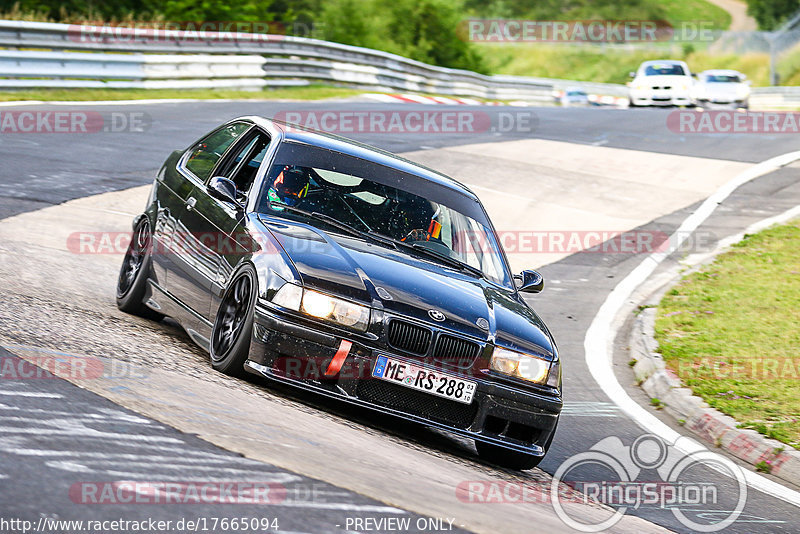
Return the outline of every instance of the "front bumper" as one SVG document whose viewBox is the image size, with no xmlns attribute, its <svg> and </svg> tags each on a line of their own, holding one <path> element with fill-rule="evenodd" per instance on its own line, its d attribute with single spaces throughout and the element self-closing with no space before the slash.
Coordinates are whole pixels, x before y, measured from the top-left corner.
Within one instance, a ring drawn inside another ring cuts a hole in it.
<svg viewBox="0 0 800 534">
<path fill-rule="evenodd" d="M 714 110 L 715 109 L 739 109 L 748 107 L 748 103 L 747 99 L 724 99 L 718 98 L 716 99 L 697 99 L 697 105 L 706 109 Z"/>
<path fill-rule="evenodd" d="M 675 91 L 630 90 L 629 97 L 631 104 L 638 106 L 687 106 L 691 104 L 692 100 L 688 92 Z"/>
<path fill-rule="evenodd" d="M 562 405 L 562 399 L 553 393 L 533 391 L 494 376 L 487 371 L 471 372 L 468 377 L 454 370 L 449 374 L 476 382 L 477 386 L 471 405 L 462 404 L 372 377 L 371 372 L 378 353 L 426 366 L 425 362 L 381 347 L 375 342 L 352 338 L 347 339 L 352 345 L 340 370 L 332 375 L 325 374 L 345 338 L 334 330 L 300 323 L 258 306 L 254 315 L 253 339 L 245 368 L 249 372 L 415 422 L 444 429 L 462 436 L 537 456 L 544 456 L 546 445 L 555 430 Z M 448 372 L 439 367 L 435 368 L 441 372 Z"/>
</svg>

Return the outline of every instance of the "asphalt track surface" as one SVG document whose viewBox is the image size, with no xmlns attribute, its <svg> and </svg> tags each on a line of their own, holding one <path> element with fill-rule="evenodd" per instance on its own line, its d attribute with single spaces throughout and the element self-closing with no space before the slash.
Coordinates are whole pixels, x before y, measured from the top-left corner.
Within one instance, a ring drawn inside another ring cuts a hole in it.
<svg viewBox="0 0 800 534">
<path fill-rule="evenodd" d="M 96 452 L 112 454 L 129 453 L 141 456 L 160 455 L 167 464 L 170 456 L 212 458 L 220 471 L 206 477 L 223 477 L 245 459 L 137 415 L 58 379 L 5 386 L 0 394 L 3 426 L 12 428 L 10 435 L 0 435 L 0 509 L 3 515 L 37 519 L 42 512 L 76 519 L 73 503 L 44 497 L 61 475 L 68 484 L 80 479 L 65 469 L 54 469 L 52 462 L 69 462 L 70 456 Z M 222 121 L 245 114 L 273 115 L 283 110 L 369 110 L 406 109 L 401 106 L 354 102 L 286 103 L 193 103 L 90 107 L 103 113 L 145 112 L 149 125 L 147 132 L 99 133 L 87 136 L 14 134 L 0 136 L 1 218 L 74 199 L 149 183 L 170 149 L 184 147 Z M 583 359 L 583 335 L 610 290 L 641 260 L 633 255 L 578 254 L 541 268 L 549 287 L 530 301 L 554 332 L 565 364 L 565 409 L 553 448 L 539 467 L 551 475 L 566 460 L 611 435 L 629 445 L 646 432 L 612 405 L 589 374 Z M 535 113 L 537 124 L 533 131 L 450 134 L 353 134 L 349 135 L 397 153 L 456 145 L 531 138 L 754 163 L 797 149 L 797 140 L 787 135 L 677 135 L 663 127 L 667 110 L 636 110 L 480 107 L 497 125 L 501 112 Z M 800 171 L 788 167 L 740 187 L 699 229 L 717 240 L 736 233 L 752 223 L 800 204 Z M 380 494 L 366 497 L 261 464 L 264 477 L 287 475 L 299 490 L 319 483 L 344 509 L 280 510 L 281 530 L 324 532 L 342 524 L 347 506 L 377 507 L 374 515 L 416 517 L 401 511 L 381 511 Z M 751 489 L 742 517 L 724 532 L 797 532 L 797 507 Z M 120 438 L 90 438 L 68 433 L 54 438 L 45 431 L 58 425 L 90 425 L 101 433 L 152 436 L 141 443 L 169 449 L 157 453 Z M 690 532 L 668 509 L 642 507 L 628 512 L 675 531 Z M 643 229 L 673 231 L 696 206 L 691 206 L 648 223 Z M 625 355 L 626 339 L 618 338 L 615 362 L 621 384 L 633 382 Z M 698 477 L 712 480 L 730 496 L 736 491 L 731 480 L 714 473 L 696 473 Z M 223 517 L 246 516 L 241 507 L 231 511 L 219 506 L 198 515 Z M 133 518 L 149 514 L 133 507 L 103 514 Z M 586 474 L 584 480 L 605 480 L 609 472 L 600 469 Z M 57 423 L 39 424 L 36 413 L 48 413 Z M 628 393 L 643 403 L 648 401 L 634 385 Z M 158 516 L 167 518 L 175 509 L 158 508 Z M 64 109 L 68 106 L 34 105 L 34 109 Z M 97 517 L 97 508 L 86 510 L 86 517 Z M 9 450 L 28 450 L 28 458 Z M 25 428 L 21 438 L 13 428 Z M 51 457 L 31 451 L 51 451 Z M 452 447 L 454 456 L 459 456 L 458 447 Z M 178 479 L 187 472 L 176 470 Z M 87 109 L 75 104 L 69 109 Z"/>
</svg>

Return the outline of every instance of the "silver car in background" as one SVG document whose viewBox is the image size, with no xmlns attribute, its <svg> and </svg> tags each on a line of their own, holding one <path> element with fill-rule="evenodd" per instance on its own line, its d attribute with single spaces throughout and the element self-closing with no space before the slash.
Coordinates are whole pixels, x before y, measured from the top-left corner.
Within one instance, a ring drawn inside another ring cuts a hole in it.
<svg viewBox="0 0 800 534">
<path fill-rule="evenodd" d="M 709 109 L 722 108 L 749 108 L 750 82 L 744 74 L 734 70 L 707 70 L 697 74 L 697 80 L 693 88 L 693 99 L 696 106 Z"/>
<path fill-rule="evenodd" d="M 591 105 L 588 94 L 582 88 L 576 87 L 567 87 L 564 91 L 559 100 L 563 107 L 585 107 Z"/>
</svg>

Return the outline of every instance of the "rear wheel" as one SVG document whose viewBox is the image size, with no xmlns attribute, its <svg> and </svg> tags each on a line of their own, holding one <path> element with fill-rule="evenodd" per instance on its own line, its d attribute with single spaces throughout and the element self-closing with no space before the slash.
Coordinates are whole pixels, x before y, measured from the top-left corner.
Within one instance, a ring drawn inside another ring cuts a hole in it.
<svg viewBox="0 0 800 534">
<path fill-rule="evenodd" d="M 255 300 L 257 292 L 257 288 L 255 270 L 249 265 L 245 265 L 234 277 L 226 290 L 219 308 L 212 331 L 210 350 L 212 367 L 225 374 L 233 376 L 244 376 L 244 364 L 248 357 L 252 327 Z"/>
<path fill-rule="evenodd" d="M 146 291 L 147 279 L 150 271 L 152 235 L 148 217 L 143 217 L 137 225 L 135 229 L 120 270 L 116 292 L 116 302 L 119 309 L 124 312 L 159 321 L 165 316 L 153 310 L 142 303 Z"/>
</svg>

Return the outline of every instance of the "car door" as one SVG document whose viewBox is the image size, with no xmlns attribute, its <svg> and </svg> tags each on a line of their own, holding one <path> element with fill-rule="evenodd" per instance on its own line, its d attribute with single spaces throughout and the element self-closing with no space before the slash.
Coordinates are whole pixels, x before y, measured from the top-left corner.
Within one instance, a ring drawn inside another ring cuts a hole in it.
<svg viewBox="0 0 800 534">
<path fill-rule="evenodd" d="M 167 288 L 170 294 L 186 306 L 200 323 L 208 322 L 211 284 L 216 275 L 218 262 L 215 242 L 218 238 L 208 221 L 208 217 L 200 212 L 209 209 L 206 200 L 206 184 L 220 163 L 235 144 L 253 125 L 248 122 L 234 122 L 226 125 L 214 131 L 193 145 L 182 157 L 177 167 L 178 171 L 186 178 L 186 186 L 180 190 L 184 194 L 172 240 L 172 257 Z"/>
<path fill-rule="evenodd" d="M 209 228 L 217 237 L 217 267 L 216 276 L 211 285 L 211 308 L 209 317 L 212 323 L 221 298 L 231 276 L 243 257 L 254 250 L 254 244 L 243 223 L 244 213 L 241 207 L 247 204 L 249 195 L 258 193 L 252 191 L 257 175 L 270 148 L 271 136 L 255 127 L 230 153 L 213 174 L 232 180 L 237 187 L 239 206 L 217 199 L 206 193 L 198 196 L 198 206 L 202 206 L 196 212 L 205 216 Z"/>
<path fill-rule="evenodd" d="M 175 251 L 173 247 L 174 231 L 177 225 L 177 217 L 183 212 L 185 200 L 193 189 L 192 183 L 182 174 L 178 170 L 178 163 L 183 155 L 182 151 L 175 151 L 170 156 L 158 173 L 154 186 L 154 191 L 157 207 L 153 231 L 152 280 L 165 291 L 168 287 L 168 272 L 174 269 L 174 261 Z"/>
</svg>

